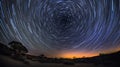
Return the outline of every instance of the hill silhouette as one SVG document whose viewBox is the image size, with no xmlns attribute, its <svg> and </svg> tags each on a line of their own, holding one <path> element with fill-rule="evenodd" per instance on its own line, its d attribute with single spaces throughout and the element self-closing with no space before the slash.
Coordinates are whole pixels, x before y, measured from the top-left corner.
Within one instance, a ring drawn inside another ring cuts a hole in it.
<svg viewBox="0 0 120 67">
<path fill-rule="evenodd" d="M 81 62 L 82 63 L 94 63 L 96 65 L 100 65 L 100 64 L 104 65 L 108 67 L 120 67 L 120 51 L 117 51 L 117 52 L 106 54 L 101 54 L 101 52 L 98 56 L 87 58 L 77 58 L 73 60 L 77 63 Z"/>
</svg>

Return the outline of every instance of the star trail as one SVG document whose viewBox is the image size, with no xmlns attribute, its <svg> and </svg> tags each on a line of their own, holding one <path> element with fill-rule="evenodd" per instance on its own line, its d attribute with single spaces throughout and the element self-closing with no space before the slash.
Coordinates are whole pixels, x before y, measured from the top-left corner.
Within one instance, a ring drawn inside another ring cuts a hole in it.
<svg viewBox="0 0 120 67">
<path fill-rule="evenodd" d="M 15 40 L 20 42 L 26 47 L 27 47 L 30 52 L 34 54 L 35 53 L 40 54 L 38 53 L 43 53 L 48 54 L 52 52 L 56 52 L 57 54 L 62 53 L 65 51 L 69 52 L 69 51 L 86 52 L 100 52 L 109 50 L 113 49 L 111 50 L 113 51 L 117 49 L 120 49 L 120 0 L 0 0 L 0 42 L 2 42 L 8 44 L 10 41 Z"/>
</svg>

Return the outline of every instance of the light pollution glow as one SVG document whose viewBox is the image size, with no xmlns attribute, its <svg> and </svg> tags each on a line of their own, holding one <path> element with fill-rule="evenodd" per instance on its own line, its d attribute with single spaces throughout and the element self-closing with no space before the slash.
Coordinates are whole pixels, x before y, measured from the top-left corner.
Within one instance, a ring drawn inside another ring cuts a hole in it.
<svg viewBox="0 0 120 67">
<path fill-rule="evenodd" d="M 76 52 L 67 52 L 69 53 L 64 53 L 59 56 L 59 57 L 64 58 L 78 58 L 91 57 L 99 55 L 96 53 L 88 53 Z"/>
<path fill-rule="evenodd" d="M 52 53 L 48 53 L 44 55 L 48 57 L 51 57 L 51 58 L 71 58 L 72 60 L 74 58 L 94 57 L 94 56 L 98 56 L 100 53 L 108 54 L 108 53 L 113 53 L 114 52 L 120 51 L 120 48 L 119 47 L 115 49 L 107 49 L 103 51 L 99 51 L 99 52 L 85 52 L 85 51 L 77 51 L 77 50 L 62 51 L 60 53 L 56 53 L 57 52 L 51 51 Z M 37 56 L 40 55 L 40 53 L 37 53 L 37 51 L 29 53 L 28 54 L 37 55 Z M 42 52 L 41 54 L 43 54 Z M 36 52 L 36 53 L 35 52 Z M 34 53 L 34 54 L 33 53 Z"/>
<path fill-rule="evenodd" d="M 62 53 L 57 56 L 57 57 L 66 58 L 79 58 L 90 57 L 97 56 L 101 53 L 107 54 L 112 53 L 119 51 L 120 51 L 120 48 L 115 48 L 117 49 L 106 49 L 105 51 L 95 52 L 85 52 L 71 51 L 67 51 Z"/>
</svg>

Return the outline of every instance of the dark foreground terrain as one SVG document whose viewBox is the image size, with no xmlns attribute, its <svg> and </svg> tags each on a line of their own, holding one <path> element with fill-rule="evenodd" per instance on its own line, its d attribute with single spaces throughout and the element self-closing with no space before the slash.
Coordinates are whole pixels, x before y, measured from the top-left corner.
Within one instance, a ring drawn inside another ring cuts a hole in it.
<svg viewBox="0 0 120 67">
<path fill-rule="evenodd" d="M 68 65 L 60 63 L 41 63 L 37 61 L 26 60 L 29 61 L 29 64 L 24 63 L 24 62 L 12 59 L 10 57 L 4 56 L 0 56 L 1 57 L 0 60 L 2 60 L 2 62 L 0 62 L 1 66 L 0 67 L 106 67 L 102 65 L 97 65 L 90 63 L 77 63 L 73 65 Z"/>
<path fill-rule="evenodd" d="M 120 67 L 120 51 L 114 53 L 108 54 L 101 54 L 98 56 L 93 57 L 89 58 L 76 58 L 72 59 L 58 58 L 49 58 L 43 55 L 37 56 L 30 55 L 26 54 L 18 54 L 20 55 L 15 54 L 14 55 L 15 51 L 1 43 L 0 44 L 0 67 Z"/>
</svg>

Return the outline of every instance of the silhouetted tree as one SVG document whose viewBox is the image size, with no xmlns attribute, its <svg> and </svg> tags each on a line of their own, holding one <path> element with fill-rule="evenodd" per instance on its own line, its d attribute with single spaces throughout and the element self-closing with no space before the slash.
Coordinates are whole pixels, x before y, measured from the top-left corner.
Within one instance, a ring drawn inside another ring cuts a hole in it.
<svg viewBox="0 0 120 67">
<path fill-rule="evenodd" d="M 41 58 L 48 58 L 43 54 L 42 54 L 38 57 Z"/>
<path fill-rule="evenodd" d="M 9 43 L 11 49 L 15 51 L 16 54 L 23 54 L 28 52 L 27 48 L 22 45 L 22 43 L 15 41 L 13 41 Z"/>
</svg>

